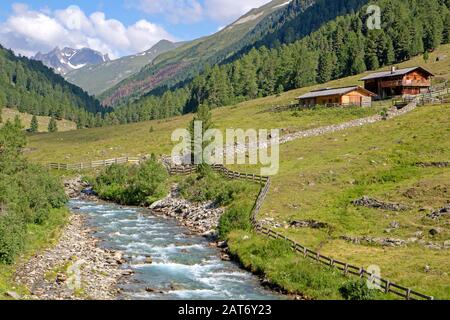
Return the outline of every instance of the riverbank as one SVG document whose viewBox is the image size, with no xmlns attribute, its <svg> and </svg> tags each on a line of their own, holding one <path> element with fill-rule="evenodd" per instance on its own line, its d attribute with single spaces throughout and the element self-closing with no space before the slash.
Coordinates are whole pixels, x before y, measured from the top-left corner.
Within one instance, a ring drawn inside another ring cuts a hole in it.
<svg viewBox="0 0 450 320">
<path fill-rule="evenodd" d="M 120 267 L 124 262 L 121 253 L 102 249 L 98 247 L 99 240 L 92 235 L 95 230 L 90 229 L 84 217 L 72 212 L 66 224 L 62 229 L 55 245 L 48 248 L 36 254 L 23 263 L 18 263 L 14 275 L 14 282 L 27 289 L 28 293 L 22 295 L 12 292 L 10 296 L 15 299 L 48 300 L 114 300 L 119 292 L 117 284 L 123 277 L 131 274 L 130 270 L 124 270 Z M 81 191 L 87 186 L 78 177 L 65 182 L 65 190 L 67 195 L 71 197 L 77 197 L 82 195 Z M 85 198 L 93 199 L 88 195 L 84 195 Z"/>
<path fill-rule="evenodd" d="M 119 267 L 123 262 L 121 253 L 102 249 L 97 246 L 98 240 L 92 236 L 93 230 L 87 228 L 85 220 L 82 216 L 72 213 L 67 226 L 64 229 L 56 246 L 36 255 L 18 268 L 16 272 L 15 280 L 29 289 L 31 294 L 20 298 L 25 299 L 54 300 L 109 300 L 114 299 L 118 293 L 117 284 L 123 276 L 130 274 L 128 270 L 123 270 Z"/>
</svg>

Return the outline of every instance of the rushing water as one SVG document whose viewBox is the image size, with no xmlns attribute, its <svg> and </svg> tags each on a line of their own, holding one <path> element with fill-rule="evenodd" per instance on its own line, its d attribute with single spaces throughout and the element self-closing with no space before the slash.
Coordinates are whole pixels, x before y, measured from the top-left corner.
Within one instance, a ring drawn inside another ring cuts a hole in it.
<svg viewBox="0 0 450 320">
<path fill-rule="evenodd" d="M 249 273 L 242 270 L 234 263 L 222 261 L 216 248 L 211 248 L 206 240 L 200 236 L 191 234 L 185 227 L 180 226 L 178 222 L 153 215 L 147 210 L 131 207 L 123 207 L 113 204 L 100 204 L 88 201 L 72 200 L 69 204 L 75 213 L 87 216 L 89 224 L 96 229 L 96 237 L 103 241 L 103 246 L 109 249 L 122 251 L 129 262 L 124 268 L 131 269 L 136 272 L 127 283 L 121 285 L 123 299 L 213 299 L 237 300 L 280 299 L 277 295 L 261 287 L 257 278 Z M 150 264 L 145 264 L 146 259 L 149 255 L 154 261 Z M 146 288 L 151 288 L 154 292 L 147 292 Z"/>
</svg>

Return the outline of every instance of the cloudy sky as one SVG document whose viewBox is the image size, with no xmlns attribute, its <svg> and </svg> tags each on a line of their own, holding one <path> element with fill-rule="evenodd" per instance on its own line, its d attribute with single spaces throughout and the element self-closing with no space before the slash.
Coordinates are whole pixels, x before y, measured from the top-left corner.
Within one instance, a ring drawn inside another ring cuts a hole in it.
<svg viewBox="0 0 450 320">
<path fill-rule="evenodd" d="M 0 0 L 0 44 L 28 57 L 39 51 L 48 52 L 57 46 L 62 47 L 68 46 L 76 48 L 89 47 L 108 54 L 113 58 L 144 51 L 161 39 L 166 39 L 179 41 L 192 39 L 214 33 L 254 7 L 259 7 L 271 0 L 78 0 L 48 0 L 44 1 L 32 0 L 15 1 Z"/>
</svg>

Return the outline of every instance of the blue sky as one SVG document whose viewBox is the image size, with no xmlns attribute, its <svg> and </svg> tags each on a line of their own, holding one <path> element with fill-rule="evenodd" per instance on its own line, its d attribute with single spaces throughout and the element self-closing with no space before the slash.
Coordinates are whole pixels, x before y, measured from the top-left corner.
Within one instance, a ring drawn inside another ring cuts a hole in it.
<svg viewBox="0 0 450 320">
<path fill-rule="evenodd" d="M 30 57 L 38 51 L 46 52 L 57 46 L 88 47 L 108 53 L 114 58 L 146 50 L 158 41 L 164 38 L 176 41 L 189 40 L 214 33 L 224 26 L 230 23 L 252 8 L 260 6 L 271 0 L 78 0 L 49 0 L 45 1 L 31 0 L 2 0 L 0 6 L 0 44 Z"/>
</svg>

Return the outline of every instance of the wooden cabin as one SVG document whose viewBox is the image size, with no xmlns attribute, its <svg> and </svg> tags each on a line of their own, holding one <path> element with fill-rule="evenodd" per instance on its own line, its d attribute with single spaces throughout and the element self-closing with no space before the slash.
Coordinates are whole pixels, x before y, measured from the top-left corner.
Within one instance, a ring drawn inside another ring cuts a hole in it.
<svg viewBox="0 0 450 320">
<path fill-rule="evenodd" d="M 410 96 L 428 92 L 431 86 L 431 79 L 434 75 L 432 73 L 421 67 L 416 67 L 401 69 L 397 69 L 393 66 L 390 71 L 379 72 L 371 74 L 361 79 L 365 83 L 363 88 L 377 94 L 377 98 L 382 99 L 397 96 Z"/>
<path fill-rule="evenodd" d="M 352 87 L 332 88 L 323 89 L 312 91 L 297 98 L 301 106 L 313 106 L 317 105 L 334 106 L 353 106 L 370 107 L 372 104 L 372 97 L 376 96 L 375 94 L 365 89 L 360 86 L 350 86 Z"/>
</svg>

